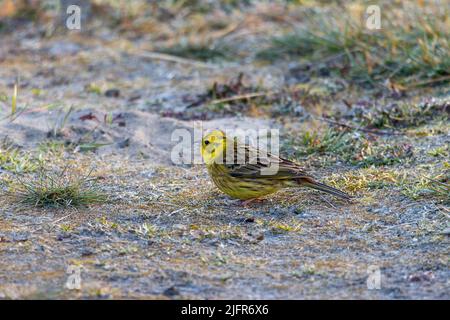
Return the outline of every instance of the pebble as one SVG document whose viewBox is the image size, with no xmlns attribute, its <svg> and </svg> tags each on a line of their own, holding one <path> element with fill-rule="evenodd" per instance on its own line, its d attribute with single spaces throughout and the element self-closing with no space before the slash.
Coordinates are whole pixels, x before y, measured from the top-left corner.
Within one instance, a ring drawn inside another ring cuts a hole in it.
<svg viewBox="0 0 450 320">
<path fill-rule="evenodd" d="M 118 98 L 120 95 L 120 90 L 118 89 L 109 89 L 107 90 L 106 90 L 104 94 L 105 94 L 106 97 Z"/>
<path fill-rule="evenodd" d="M 435 278 L 434 274 L 431 271 L 427 271 L 427 272 L 418 273 L 410 275 L 409 274 L 408 280 L 411 282 L 431 281 Z"/>
<path fill-rule="evenodd" d="M 71 237 L 72 236 L 68 233 L 63 232 L 59 233 L 58 233 L 56 237 L 56 240 L 59 241 L 63 241 L 63 240 Z"/>
<path fill-rule="evenodd" d="M 130 144 L 130 138 L 127 138 L 117 143 L 118 148 L 122 148 L 121 149 L 128 147 Z"/>
<path fill-rule="evenodd" d="M 164 290 L 163 294 L 167 296 L 175 296 L 180 294 L 179 290 L 174 286 L 170 287 L 165 290 Z"/>
</svg>

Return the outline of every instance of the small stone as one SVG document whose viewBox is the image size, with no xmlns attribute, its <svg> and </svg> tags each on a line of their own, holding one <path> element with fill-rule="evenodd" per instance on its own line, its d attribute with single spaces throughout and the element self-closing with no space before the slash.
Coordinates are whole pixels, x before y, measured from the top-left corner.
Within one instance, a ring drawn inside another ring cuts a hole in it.
<svg viewBox="0 0 450 320">
<path fill-rule="evenodd" d="M 175 296 L 180 294 L 179 290 L 174 286 L 170 287 L 165 290 L 164 290 L 163 294 L 167 296 Z"/>
<path fill-rule="evenodd" d="M 433 280 L 435 276 L 434 275 L 431 271 L 427 271 L 427 272 L 418 273 L 410 275 L 408 278 L 409 281 L 412 282 L 431 281 Z"/>
<path fill-rule="evenodd" d="M 106 97 L 118 98 L 120 95 L 120 90 L 118 89 L 109 89 L 107 90 L 106 90 L 104 94 L 105 94 Z"/>
<path fill-rule="evenodd" d="M 141 176 L 145 177 L 146 178 L 151 178 L 155 176 L 156 174 L 156 170 L 154 169 L 148 169 L 150 170 L 143 171 L 141 172 Z"/>
<path fill-rule="evenodd" d="M 182 231 L 187 230 L 187 226 L 182 224 L 175 224 L 174 226 L 173 224 L 173 229 L 180 230 Z"/>
<path fill-rule="evenodd" d="M 117 143 L 117 146 L 122 149 L 128 147 L 130 144 L 130 138 L 126 138 L 126 139 L 121 141 Z"/>
<path fill-rule="evenodd" d="M 81 255 L 84 256 L 89 256 L 95 253 L 94 252 L 91 248 L 83 248 L 81 251 Z"/>
<path fill-rule="evenodd" d="M 125 269 L 130 272 L 134 272 L 134 273 L 139 271 L 139 269 L 135 266 L 129 266 Z"/>
<path fill-rule="evenodd" d="M 11 240 L 14 242 L 23 242 L 28 240 L 29 238 L 29 234 L 25 232 L 13 232 L 11 235 Z"/>
<path fill-rule="evenodd" d="M 303 106 L 299 105 L 298 105 L 294 108 L 294 112 L 296 116 L 303 116 L 307 113 L 304 108 Z"/>
<path fill-rule="evenodd" d="M 269 214 L 272 215 L 285 215 L 286 213 L 286 209 L 284 208 L 277 207 L 275 208 L 270 208 L 269 210 Z"/>
<path fill-rule="evenodd" d="M 71 237 L 71 235 L 70 234 L 65 232 L 60 232 L 62 233 L 58 233 L 56 237 L 56 240 L 59 241 L 63 241 L 63 240 Z"/>
<path fill-rule="evenodd" d="M 128 100 L 129 101 L 131 102 L 137 100 L 141 98 L 141 95 L 139 94 L 133 94 L 135 95 L 131 95 Z"/>
<path fill-rule="evenodd" d="M 301 206 L 293 206 L 289 208 L 289 211 L 297 215 L 299 215 L 304 213 L 304 208 Z"/>
<path fill-rule="evenodd" d="M 244 222 L 248 223 L 252 223 L 255 222 L 255 218 L 253 217 L 249 217 L 245 219 Z"/>
</svg>

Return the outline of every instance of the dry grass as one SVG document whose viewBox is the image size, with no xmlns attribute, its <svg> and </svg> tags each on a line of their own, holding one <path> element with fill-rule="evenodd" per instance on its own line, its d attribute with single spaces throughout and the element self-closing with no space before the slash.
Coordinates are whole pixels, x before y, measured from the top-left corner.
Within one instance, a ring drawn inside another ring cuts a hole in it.
<svg viewBox="0 0 450 320">
<path fill-rule="evenodd" d="M 384 2 L 381 7 L 382 29 L 373 31 L 365 27 L 365 19 L 362 19 L 366 6 L 360 4 L 348 3 L 342 8 L 331 5 L 323 10 L 319 9 L 309 13 L 303 26 L 288 34 L 274 38 L 271 46 L 259 52 L 258 57 L 263 59 L 274 60 L 290 57 L 299 57 L 313 62 L 314 70 L 324 66 L 336 74 L 362 83 L 371 84 L 383 82 L 387 80 L 406 86 L 424 84 L 435 82 L 447 83 L 450 79 L 450 40 L 449 9 L 440 3 L 431 1 L 424 4 L 418 1 L 410 4 L 405 1 L 403 5 Z"/>
</svg>

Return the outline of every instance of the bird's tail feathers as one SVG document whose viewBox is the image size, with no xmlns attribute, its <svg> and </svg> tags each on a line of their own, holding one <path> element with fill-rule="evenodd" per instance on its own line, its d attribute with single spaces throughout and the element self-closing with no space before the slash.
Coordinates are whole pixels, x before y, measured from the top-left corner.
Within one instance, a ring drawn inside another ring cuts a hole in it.
<svg viewBox="0 0 450 320">
<path fill-rule="evenodd" d="M 302 179 L 299 181 L 301 185 L 308 187 L 328 193 L 346 200 L 351 200 L 352 198 L 350 195 L 342 191 L 322 183 L 317 182 L 311 179 Z"/>
</svg>

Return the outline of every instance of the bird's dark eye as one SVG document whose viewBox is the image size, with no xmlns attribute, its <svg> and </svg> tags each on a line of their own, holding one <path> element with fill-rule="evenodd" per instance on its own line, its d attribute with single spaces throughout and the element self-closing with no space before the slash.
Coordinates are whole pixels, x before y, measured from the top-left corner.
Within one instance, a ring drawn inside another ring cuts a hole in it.
<svg viewBox="0 0 450 320">
<path fill-rule="evenodd" d="M 208 140 L 205 140 L 204 144 L 207 145 L 210 143 Z"/>
</svg>

